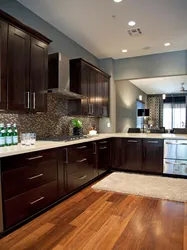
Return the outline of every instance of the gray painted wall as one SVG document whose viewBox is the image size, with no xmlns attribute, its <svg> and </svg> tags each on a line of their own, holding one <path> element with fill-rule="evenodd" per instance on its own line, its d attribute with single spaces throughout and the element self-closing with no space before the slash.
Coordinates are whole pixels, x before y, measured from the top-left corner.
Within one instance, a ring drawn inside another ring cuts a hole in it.
<svg viewBox="0 0 187 250">
<path fill-rule="evenodd" d="M 111 76 L 110 81 L 110 117 L 108 118 L 100 118 L 99 121 L 99 129 L 100 133 L 114 133 L 116 130 L 116 87 L 114 79 L 114 60 L 111 58 L 106 58 L 108 59 L 104 59 L 100 60 L 100 68 Z M 110 127 L 108 127 L 108 124 L 110 124 Z"/>
<path fill-rule="evenodd" d="M 27 25 L 40 32 L 53 41 L 50 45 L 49 48 L 49 53 L 60 52 L 67 56 L 71 58 L 78 58 L 80 57 L 84 59 L 97 66 L 99 65 L 99 60 L 93 55 L 64 34 L 32 12 L 21 4 L 15 0 L 0 0 L 0 9 L 1 9 L 19 20 Z"/>
<path fill-rule="evenodd" d="M 127 80 L 122 80 L 120 81 L 116 81 L 116 132 L 127 132 L 130 127 L 135 128 L 136 126 L 136 101 L 140 95 L 144 96 L 143 97 L 143 101 L 145 102 L 145 106 L 146 106 L 147 98 L 146 94 L 130 82 Z"/>
<path fill-rule="evenodd" d="M 124 59 L 121 59 L 115 60 L 115 80 L 132 79 L 149 78 L 154 77 L 165 76 L 180 75 L 187 74 L 187 51 L 179 51 L 177 52 L 171 52 L 153 55 L 144 56 Z"/>
</svg>

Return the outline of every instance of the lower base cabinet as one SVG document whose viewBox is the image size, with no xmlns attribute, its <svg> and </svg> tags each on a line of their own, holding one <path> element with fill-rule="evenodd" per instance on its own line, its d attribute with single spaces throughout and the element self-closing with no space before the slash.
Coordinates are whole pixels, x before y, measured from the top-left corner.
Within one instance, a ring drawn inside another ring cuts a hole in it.
<svg viewBox="0 0 187 250">
<path fill-rule="evenodd" d="M 97 142 L 97 150 L 98 160 L 97 158 L 98 162 L 97 161 L 98 168 L 98 175 L 104 174 L 106 172 L 110 169 L 111 162 L 110 161 L 110 140 L 102 140 Z"/>
</svg>

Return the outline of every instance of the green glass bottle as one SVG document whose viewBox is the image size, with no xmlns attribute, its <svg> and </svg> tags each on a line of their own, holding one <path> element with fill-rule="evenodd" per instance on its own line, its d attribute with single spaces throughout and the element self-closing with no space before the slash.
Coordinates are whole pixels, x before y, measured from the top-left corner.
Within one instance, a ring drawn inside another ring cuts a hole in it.
<svg viewBox="0 0 187 250">
<path fill-rule="evenodd" d="M 12 133 L 11 124 L 7 124 L 6 135 L 6 146 L 11 146 L 12 144 Z"/>
<path fill-rule="evenodd" d="M 5 141 L 6 137 L 6 132 L 4 126 L 4 125 L 2 122 L 0 125 L 0 147 L 4 147 L 6 145 Z"/>
<path fill-rule="evenodd" d="M 18 143 L 18 132 L 16 124 L 13 124 L 12 135 L 12 143 L 13 145 L 17 145 Z"/>
</svg>

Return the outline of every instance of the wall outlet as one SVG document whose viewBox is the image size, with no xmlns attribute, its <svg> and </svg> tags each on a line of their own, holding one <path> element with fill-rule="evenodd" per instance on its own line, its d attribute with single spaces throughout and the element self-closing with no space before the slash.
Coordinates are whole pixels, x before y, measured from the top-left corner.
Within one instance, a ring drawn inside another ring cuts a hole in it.
<svg viewBox="0 0 187 250">
<path fill-rule="evenodd" d="M 108 122 L 107 125 L 108 128 L 112 127 L 111 126 L 110 122 Z"/>
</svg>

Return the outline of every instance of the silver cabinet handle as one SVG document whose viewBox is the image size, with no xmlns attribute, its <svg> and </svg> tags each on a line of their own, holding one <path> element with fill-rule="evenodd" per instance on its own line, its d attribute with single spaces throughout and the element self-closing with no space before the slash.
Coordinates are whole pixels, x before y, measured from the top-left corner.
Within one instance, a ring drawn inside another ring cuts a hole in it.
<svg viewBox="0 0 187 250">
<path fill-rule="evenodd" d="M 100 144 L 106 144 L 108 142 L 106 141 L 101 141 Z"/>
<path fill-rule="evenodd" d="M 91 114 L 95 113 L 93 111 L 93 104 L 88 103 L 90 104 L 88 104 L 89 109 L 88 113 Z"/>
<path fill-rule="evenodd" d="M 148 141 L 148 143 L 154 144 L 158 144 L 158 141 Z"/>
<path fill-rule="evenodd" d="M 187 164 L 185 163 L 179 163 L 169 162 L 165 162 L 166 164 L 179 165 L 183 166 L 187 166 Z"/>
<path fill-rule="evenodd" d="M 30 180 L 38 178 L 42 176 L 43 176 L 43 172 L 42 174 L 38 174 L 38 175 L 27 178 Z"/>
<path fill-rule="evenodd" d="M 81 180 L 86 178 L 88 176 L 86 175 L 83 176 L 78 178 Z"/>
<path fill-rule="evenodd" d="M 78 147 L 75 148 L 79 149 L 84 149 L 88 147 L 86 146 L 82 146 Z"/>
<path fill-rule="evenodd" d="M 27 98 L 27 106 L 25 103 L 25 108 L 28 108 L 29 110 L 30 106 L 30 92 L 29 91 L 25 93 L 27 96 L 26 100 Z M 26 104 L 26 101 L 25 102 Z"/>
<path fill-rule="evenodd" d="M 37 157 L 25 158 L 30 161 L 31 160 L 33 160 L 43 158 L 43 156 L 35 156 Z"/>
<path fill-rule="evenodd" d="M 44 199 L 44 197 L 40 197 L 40 198 L 34 201 L 28 203 L 30 203 L 30 205 L 32 205 Z"/>
<path fill-rule="evenodd" d="M 76 163 L 81 163 L 87 161 L 87 159 L 85 158 L 81 160 L 76 161 L 78 162 Z"/>
<path fill-rule="evenodd" d="M 128 142 L 135 143 L 139 142 L 136 140 L 128 140 Z"/>
<path fill-rule="evenodd" d="M 68 164 L 68 148 L 65 148 L 65 154 L 66 160 L 65 158 L 65 163 Z"/>
<path fill-rule="evenodd" d="M 101 150 L 107 149 L 107 147 L 100 147 Z"/>
<path fill-rule="evenodd" d="M 32 93 L 33 97 L 33 109 L 37 108 L 36 107 L 36 96 L 35 92 Z"/>
</svg>

